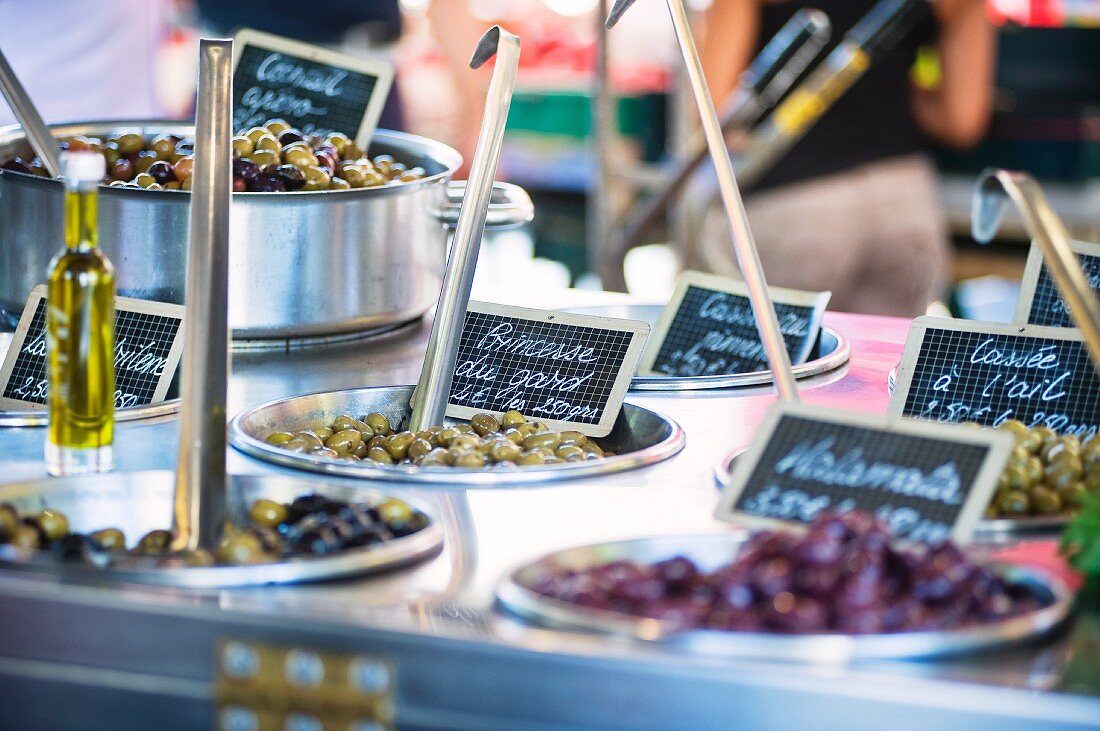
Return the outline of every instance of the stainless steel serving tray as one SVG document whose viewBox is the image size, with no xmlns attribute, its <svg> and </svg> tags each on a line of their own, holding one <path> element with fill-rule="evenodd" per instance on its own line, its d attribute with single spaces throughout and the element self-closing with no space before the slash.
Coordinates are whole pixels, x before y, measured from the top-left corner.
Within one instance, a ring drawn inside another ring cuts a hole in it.
<svg viewBox="0 0 1100 731">
<path fill-rule="evenodd" d="M 714 655 L 752 657 L 820 663 L 838 663 L 874 659 L 910 659 L 976 653 L 1030 641 L 1056 630 L 1070 617 L 1073 596 L 1059 579 L 1042 571 L 1007 565 L 992 564 L 995 571 L 1009 582 L 1026 584 L 1047 605 L 1042 609 L 1004 621 L 960 629 L 865 635 L 830 634 L 792 635 L 711 630 L 683 630 L 659 620 L 587 608 L 540 595 L 529 588 L 534 578 L 546 571 L 567 568 L 579 569 L 618 560 L 648 563 L 683 555 L 692 560 L 703 570 L 710 571 L 733 558 L 748 534 L 746 533 L 656 537 L 588 545 L 555 552 L 515 568 L 498 585 L 496 595 L 499 607 L 529 622 L 553 628 L 585 631 L 666 644 L 681 650 Z"/>
<path fill-rule="evenodd" d="M 665 376 L 635 375 L 631 382 L 630 389 L 636 391 L 684 391 L 710 389 L 738 388 L 773 383 L 771 370 L 763 371 L 705 376 Z M 849 361 L 851 350 L 849 341 L 838 332 L 827 327 L 822 327 L 816 344 L 811 352 L 811 360 L 793 366 L 793 373 L 796 379 L 804 379 L 838 369 Z M 663 305 L 602 305 L 567 309 L 569 312 L 646 321 L 652 326 L 656 324 L 663 309 Z"/>
<path fill-rule="evenodd" d="M 325 474 L 444 487 L 536 486 L 549 482 L 610 474 L 651 465 L 675 455 L 684 447 L 686 440 L 683 430 L 668 417 L 632 404 L 624 404 L 611 433 L 598 439 L 600 445 L 616 453 L 613 457 L 554 465 L 466 470 L 444 467 L 393 466 L 341 461 L 283 450 L 266 443 L 264 438 L 276 431 L 293 431 L 326 425 L 342 413 L 359 417 L 371 412 L 384 413 L 394 425 L 407 421 L 413 386 L 387 386 L 326 392 L 281 399 L 252 408 L 234 417 L 229 425 L 229 440 L 232 445 L 246 454 L 274 464 Z"/>
<path fill-rule="evenodd" d="M 0 568 L 50 573 L 68 580 L 134 582 L 186 588 L 217 588 L 235 586 L 312 582 L 374 573 L 400 567 L 438 554 L 442 548 L 444 530 L 438 519 L 417 502 L 400 498 L 428 515 L 431 523 L 420 532 L 372 546 L 350 549 L 326 556 L 293 558 L 265 564 L 206 567 L 154 567 L 155 558 L 121 557 L 115 564 L 104 568 L 58 561 L 50 552 L 21 550 L 9 545 L 0 546 Z M 175 475 L 168 471 L 111 473 L 13 483 L 0 485 L 0 502 L 10 502 L 21 512 L 35 512 L 49 506 L 67 516 L 71 530 L 81 533 L 111 527 L 122 529 L 130 546 L 149 530 L 170 528 Z M 380 493 L 353 486 L 276 476 L 232 475 L 229 484 L 228 515 L 237 525 L 245 522 L 249 504 L 260 497 L 286 502 L 313 491 L 331 498 L 350 501 L 386 497 Z"/>
<path fill-rule="evenodd" d="M 180 407 L 180 398 L 174 397 L 162 402 L 128 408 L 116 409 L 115 418 L 118 422 L 152 418 L 172 414 L 178 411 Z M 14 410 L 0 409 L 0 427 L 29 427 L 46 426 L 48 422 L 48 411 L 44 408 L 40 410 Z M 11 345 L 13 337 L 13 333 L 0 333 L 0 363 L 4 360 L 7 352 Z M 174 387 L 169 389 L 170 394 L 176 391 Z"/>
<path fill-rule="evenodd" d="M 981 542 L 996 543 L 1005 542 L 1025 536 L 1041 536 L 1059 533 L 1073 518 L 1063 514 L 1051 516 L 1038 516 L 1015 519 L 983 519 L 978 521 L 975 532 L 975 538 Z M 745 450 L 737 449 L 723 457 L 713 468 L 715 480 L 720 490 L 729 485 L 732 477 L 733 466 L 736 460 Z"/>
</svg>

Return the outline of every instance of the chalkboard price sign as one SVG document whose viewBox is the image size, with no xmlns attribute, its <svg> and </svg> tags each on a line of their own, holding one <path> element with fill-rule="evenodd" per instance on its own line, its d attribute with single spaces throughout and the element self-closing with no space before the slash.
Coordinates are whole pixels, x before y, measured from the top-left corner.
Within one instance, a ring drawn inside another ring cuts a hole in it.
<svg viewBox="0 0 1100 731">
<path fill-rule="evenodd" d="M 1062 434 L 1094 435 L 1100 425 L 1100 381 L 1077 329 L 1011 325 L 926 317 L 915 320 L 910 330 L 889 410 L 892 415 L 946 422 L 974 422 L 995 427 L 1009 419 L 1019 420 L 1031 427 L 1044 425 Z"/>
<path fill-rule="evenodd" d="M 465 419 L 482 412 L 499 413 L 512 409 L 555 428 L 576 430 L 590 436 L 604 436 L 612 430 L 650 327 L 639 321 L 580 315 L 470 301 L 467 311 L 446 415 Z"/>
<path fill-rule="evenodd" d="M 344 133 L 364 148 L 369 144 L 390 89 L 394 73 L 392 65 L 383 61 L 367 60 L 250 29 L 243 29 L 234 38 L 233 129 L 242 131 L 275 118 L 282 118 L 306 134 L 324 135 L 334 131 Z"/>
<path fill-rule="evenodd" d="M 643 375 L 663 375 L 681 377 L 724 375 L 768 370 L 769 364 L 755 321 L 746 285 L 740 281 L 687 270 L 679 276 L 672 299 L 664 309 L 642 356 L 639 373 Z M 770 291 L 791 361 L 795 364 L 805 362 L 818 336 L 825 308 L 832 293 L 826 292 L 811 292 L 771 287 Z"/>
<path fill-rule="evenodd" d="M 1021 284 L 1021 289 L 1013 322 L 1056 327 L 1075 327 L 1069 307 L 1063 299 L 1052 276 L 1045 265 L 1041 248 L 1032 242 Z M 1071 248 L 1076 255 L 1091 289 L 1100 294 L 1100 244 L 1077 242 L 1071 242 Z"/>
<path fill-rule="evenodd" d="M 115 297 L 115 408 L 129 408 L 164 401 L 181 355 L 184 306 L 120 297 Z M 47 403 L 46 286 L 38 286 L 31 293 L 0 371 L 0 408 L 28 410 L 43 410 Z"/>
<path fill-rule="evenodd" d="M 1001 432 L 892 419 L 794 404 L 777 404 L 767 415 L 748 452 L 738 459 L 729 485 L 723 493 L 715 516 L 722 520 L 754 523 L 789 522 L 808 523 L 824 511 L 861 510 L 878 516 L 898 538 L 932 544 L 948 538 L 965 545 L 993 494 L 1014 440 Z"/>
</svg>

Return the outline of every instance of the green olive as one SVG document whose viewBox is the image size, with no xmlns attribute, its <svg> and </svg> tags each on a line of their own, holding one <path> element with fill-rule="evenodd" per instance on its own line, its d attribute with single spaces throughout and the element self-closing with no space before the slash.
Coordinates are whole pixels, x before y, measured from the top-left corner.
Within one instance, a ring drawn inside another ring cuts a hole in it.
<svg viewBox="0 0 1100 731">
<path fill-rule="evenodd" d="M 13 534 L 20 524 L 20 520 L 17 510 L 9 503 L 0 504 L 0 543 L 6 540 Z"/>
<path fill-rule="evenodd" d="M 218 562 L 233 565 L 250 564 L 260 562 L 267 559 L 261 542 L 258 536 L 250 532 L 240 531 L 224 538 L 217 548 L 216 555 Z"/>
<path fill-rule="evenodd" d="M 531 435 L 524 439 L 522 445 L 526 450 L 530 450 L 541 447 L 552 449 L 556 448 L 561 442 L 562 438 L 561 433 L 551 432 L 544 432 Z"/>
<path fill-rule="evenodd" d="M 540 465 L 546 463 L 546 458 L 543 453 L 535 451 L 528 452 L 525 452 L 520 455 L 514 460 L 517 465 L 525 466 L 534 465 Z"/>
<path fill-rule="evenodd" d="M 246 157 L 252 154 L 255 149 L 255 145 L 251 139 L 242 135 L 238 135 L 231 138 L 231 145 L 234 155 L 238 157 Z"/>
<path fill-rule="evenodd" d="M 555 451 L 555 456 L 567 461 L 573 461 L 577 459 L 583 459 L 585 456 L 585 451 L 574 445 L 564 445 L 558 447 Z"/>
<path fill-rule="evenodd" d="M 452 440 L 461 435 L 459 431 L 453 427 L 446 427 L 440 431 L 438 435 L 439 440 L 444 444 L 449 445 Z"/>
<path fill-rule="evenodd" d="M 501 423 L 503 427 L 517 427 L 522 424 L 526 423 L 526 419 L 521 412 L 514 410 L 508 410 L 503 415 L 501 419 Z"/>
<path fill-rule="evenodd" d="M 124 532 L 116 528 L 106 528 L 89 533 L 89 538 L 96 542 L 101 548 L 111 553 L 119 553 L 124 552 L 126 548 Z"/>
<path fill-rule="evenodd" d="M 561 445 L 574 445 L 579 447 L 585 444 L 588 440 L 587 436 L 577 431 L 563 431 L 561 434 Z"/>
<path fill-rule="evenodd" d="M 324 445 L 321 439 L 311 432 L 298 432 L 288 441 L 283 446 L 284 449 L 297 452 L 309 452 L 323 447 Z"/>
<path fill-rule="evenodd" d="M 362 444 L 362 436 L 361 432 L 355 429 L 350 428 L 339 431 L 334 434 L 325 442 L 326 446 L 342 455 L 353 454 L 356 449 Z"/>
<path fill-rule="evenodd" d="M 998 510 L 1002 515 L 1011 516 L 1019 516 L 1028 514 L 1030 510 L 1030 501 L 1028 493 L 1018 490 L 1012 490 L 999 499 L 997 505 Z"/>
<path fill-rule="evenodd" d="M 36 549 L 41 547 L 41 535 L 39 530 L 33 526 L 21 522 L 16 528 L 11 535 L 9 542 L 14 546 L 26 549 Z"/>
<path fill-rule="evenodd" d="M 1063 503 L 1060 493 L 1043 485 L 1039 485 L 1032 488 L 1029 492 L 1029 496 L 1032 508 L 1037 512 L 1041 514 L 1051 514 L 1060 512 L 1063 508 Z"/>
<path fill-rule="evenodd" d="M 1024 463 L 1023 468 L 1029 485 L 1033 485 L 1042 481 L 1044 472 L 1042 460 L 1037 457 L 1032 456 Z"/>
<path fill-rule="evenodd" d="M 407 457 L 415 461 L 419 460 L 431 452 L 434 448 L 428 439 L 418 437 L 407 447 Z"/>
<path fill-rule="evenodd" d="M 400 460 L 405 458 L 411 445 L 416 439 L 414 433 L 407 431 L 403 431 L 390 437 L 384 448 L 395 460 Z"/>
<path fill-rule="evenodd" d="M 145 144 L 144 138 L 140 135 L 135 133 L 127 133 L 119 136 L 116 142 L 118 149 L 122 154 L 127 155 L 137 153 L 143 149 Z"/>
<path fill-rule="evenodd" d="M 450 466 L 449 456 L 447 450 L 442 448 L 434 448 L 419 461 L 419 466 Z"/>
<path fill-rule="evenodd" d="M 338 176 L 334 176 L 330 178 L 329 190 L 346 190 L 351 188 L 350 184 L 342 178 Z"/>
<path fill-rule="evenodd" d="M 469 435 L 476 435 L 476 433 L 471 425 L 467 423 L 462 423 L 454 425 L 454 427 L 460 434 Z"/>
<path fill-rule="evenodd" d="M 292 125 L 283 119 L 277 118 L 276 119 L 268 120 L 264 126 L 272 135 L 279 135 L 283 132 L 292 129 Z"/>
<path fill-rule="evenodd" d="M 1007 483 L 1007 488 L 1015 490 L 1025 490 L 1034 483 L 1029 482 L 1027 473 L 1022 466 L 1015 464 L 1011 464 L 1005 468 L 1004 473 Z"/>
<path fill-rule="evenodd" d="M 134 551 L 139 554 L 144 555 L 160 555 L 167 552 L 170 546 L 172 539 L 172 535 L 169 531 L 157 529 L 149 532 L 140 538 L 138 543 L 135 547 Z"/>
<path fill-rule="evenodd" d="M 477 414 L 470 418 L 470 424 L 479 436 L 486 436 L 487 434 L 499 432 L 501 428 L 501 422 L 495 417 L 490 414 Z"/>
<path fill-rule="evenodd" d="M 1049 464 L 1044 471 L 1044 480 L 1051 488 L 1058 489 L 1066 485 L 1080 480 L 1083 475 L 1083 470 L 1079 458 L 1074 455 L 1068 455 Z"/>
<path fill-rule="evenodd" d="M 451 440 L 449 444 L 451 448 L 463 451 L 475 451 L 479 449 L 481 442 L 475 435 L 460 434 L 460 435 Z"/>
<path fill-rule="evenodd" d="M 1075 509 L 1080 507 L 1084 498 L 1089 491 L 1083 482 L 1076 482 L 1065 486 L 1057 491 L 1066 507 Z"/>
<path fill-rule="evenodd" d="M 51 541 L 55 541 L 60 539 L 69 533 L 69 521 L 65 515 L 57 511 L 49 509 L 43 509 L 34 519 L 37 524 L 41 529 L 46 538 Z"/>
<path fill-rule="evenodd" d="M 479 452 L 466 452 L 455 459 L 453 466 L 463 468 L 482 468 L 485 464 L 485 457 Z"/>
<path fill-rule="evenodd" d="M 269 149 L 258 149 L 245 158 L 250 160 L 258 166 L 262 168 L 271 165 L 277 165 L 279 162 L 279 154 Z"/>
<path fill-rule="evenodd" d="M 497 462 L 510 461 L 514 462 L 522 453 L 522 449 L 517 445 L 508 440 L 500 440 L 493 444 L 490 450 L 490 457 Z"/>
<path fill-rule="evenodd" d="M 185 552 L 183 557 L 184 561 L 187 566 L 196 568 L 203 567 L 211 567 L 216 565 L 216 560 L 213 554 L 209 550 L 199 548 Z"/>
<path fill-rule="evenodd" d="M 383 414 L 376 412 L 372 412 L 366 416 L 364 420 L 376 434 L 383 435 L 388 435 L 392 430 L 391 424 L 388 418 Z"/>
<path fill-rule="evenodd" d="M 243 136 L 247 137 L 249 139 L 255 144 L 260 139 L 264 137 L 274 137 L 273 133 L 268 128 L 256 126 L 258 127 L 253 127 L 246 131 Z"/>
<path fill-rule="evenodd" d="M 273 528 L 286 521 L 288 517 L 287 507 L 273 500 L 265 499 L 257 499 L 252 503 L 249 513 L 252 521 L 261 526 Z"/>
<path fill-rule="evenodd" d="M 301 168 L 305 176 L 305 184 L 303 189 L 308 191 L 317 190 L 324 190 L 328 188 L 331 180 L 331 174 L 326 170 L 315 163 Z"/>
<path fill-rule="evenodd" d="M 263 136 L 254 142 L 254 151 L 265 150 L 269 150 L 277 154 L 281 153 L 282 146 L 276 138 L 272 136 Z"/>
<path fill-rule="evenodd" d="M 394 459 L 387 450 L 380 446 L 370 447 L 367 453 L 366 458 L 372 461 L 382 464 L 394 464 Z"/>
</svg>

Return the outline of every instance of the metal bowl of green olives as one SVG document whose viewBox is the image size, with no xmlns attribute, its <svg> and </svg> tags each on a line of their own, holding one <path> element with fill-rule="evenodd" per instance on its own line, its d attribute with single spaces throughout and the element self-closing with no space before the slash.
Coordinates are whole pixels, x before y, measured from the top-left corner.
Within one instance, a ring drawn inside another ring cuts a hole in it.
<svg viewBox="0 0 1100 731">
<path fill-rule="evenodd" d="M 0 485 L 0 568 L 55 574 L 71 580 L 135 582 L 197 589 L 335 580 L 393 569 L 432 557 L 441 551 L 444 533 L 442 525 L 419 502 L 343 485 L 275 476 L 232 475 L 228 485 L 227 526 L 216 550 L 173 554 L 168 551 L 175 475 L 167 471 L 98 474 Z"/>
<path fill-rule="evenodd" d="M 229 424 L 229 443 L 246 454 L 282 466 L 333 475 L 454 488 L 536 485 L 543 483 L 603 475 L 644 467 L 676 455 L 687 442 L 683 431 L 672 419 L 627 402 L 608 436 L 590 439 L 574 431 L 552 431 L 515 413 L 477 415 L 469 422 L 450 420 L 421 434 L 402 431 L 408 417 L 413 386 L 390 386 L 318 393 L 268 402 L 237 415 Z"/>
<path fill-rule="evenodd" d="M 447 190 L 462 158 L 454 149 L 420 136 L 378 129 L 364 158 L 387 158 L 410 171 L 419 168 L 418 177 L 371 186 L 309 189 L 245 188 L 232 194 L 229 319 L 234 339 L 276 343 L 373 331 L 415 320 L 436 303 L 445 261 L 447 222 L 454 219 L 455 196 Z M 190 196 L 187 191 L 104 185 L 99 192 L 100 245 L 115 265 L 119 295 L 175 303 L 184 303 Z M 63 190 L 59 181 L 37 176 L 26 163 L 17 170 L 0 168 L 0 250 L 6 252 L 0 271 L 0 316 L 13 326 L 29 294 L 63 241 Z M 52 125 L 58 139 L 99 139 L 104 146 L 134 139 L 149 146 L 134 161 L 161 168 L 164 176 L 180 177 L 181 146 L 193 135 L 193 124 L 182 122 L 130 120 Z M 524 223 L 533 216 L 529 197 L 513 186 L 497 190 L 492 222 L 502 226 Z M 0 128 L 0 165 L 8 165 L 30 150 L 20 127 Z M 263 144 L 282 144 L 269 135 Z M 153 161 L 145 153 L 168 156 Z M 157 187 L 184 183 L 174 180 Z"/>
</svg>

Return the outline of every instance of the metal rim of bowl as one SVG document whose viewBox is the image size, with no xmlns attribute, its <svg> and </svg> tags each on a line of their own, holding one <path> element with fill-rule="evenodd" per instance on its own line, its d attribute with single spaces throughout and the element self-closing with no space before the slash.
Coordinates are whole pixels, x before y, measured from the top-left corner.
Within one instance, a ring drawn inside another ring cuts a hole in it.
<svg viewBox="0 0 1100 731">
<path fill-rule="evenodd" d="M 421 157 L 429 157 L 444 168 L 439 172 L 396 186 L 339 190 L 265 192 L 234 192 L 232 197 L 259 198 L 277 201 L 292 197 L 333 195 L 378 197 L 398 194 L 402 191 L 432 184 L 442 179 L 448 179 L 461 167 L 462 157 L 456 150 L 440 142 L 405 132 L 377 129 L 371 143 L 404 145 L 422 148 Z M 87 134 L 89 129 L 109 129 L 115 131 L 136 131 L 143 135 L 169 131 L 194 129 L 194 122 L 187 120 L 96 120 L 58 123 L 47 125 L 56 137 Z M 173 193 L 189 195 L 189 191 L 149 191 L 141 188 L 101 185 L 100 193 L 111 195 L 144 195 L 152 193 Z M 24 138 L 21 125 L 14 124 L 0 127 L 0 148 Z M 38 180 L 45 184 L 57 183 L 57 180 L 19 173 L 13 173 L 26 178 Z M 0 170 L 0 174 L 12 171 Z"/>
<path fill-rule="evenodd" d="M 752 372 L 703 376 L 635 375 L 630 384 L 630 391 L 686 391 L 737 388 L 770 384 L 774 380 L 770 369 Z M 795 379 L 805 379 L 838 369 L 851 359 L 851 343 L 840 332 L 823 325 L 820 332 L 831 337 L 837 342 L 836 348 L 822 356 L 791 367 Z M 653 325 L 664 306 L 659 304 L 643 305 L 633 304 L 629 305 L 602 305 L 568 308 L 569 312 L 644 320 Z M 630 310 L 635 310 L 637 314 L 631 314 Z"/>
<path fill-rule="evenodd" d="M 180 409 L 181 401 L 179 397 L 161 402 L 140 406 L 116 409 L 115 414 L 115 422 L 121 422 L 134 421 L 159 417 L 174 414 Z M 0 410 L 0 427 L 43 427 L 48 425 L 49 421 L 48 410 L 44 407 L 40 410 Z"/>
<path fill-rule="evenodd" d="M 461 470 L 450 467 L 421 467 L 406 465 L 376 465 L 341 461 L 283 450 L 268 444 L 250 433 L 243 425 L 248 420 L 258 418 L 267 411 L 306 400 L 375 391 L 400 390 L 411 392 L 412 386 L 382 386 L 315 393 L 274 400 L 238 413 L 229 423 L 229 443 L 247 455 L 280 466 L 335 476 L 414 484 L 429 487 L 465 489 L 473 487 L 537 487 L 546 483 L 601 476 L 645 467 L 675 456 L 686 445 L 686 436 L 680 425 L 665 415 L 643 407 L 624 403 L 622 409 L 635 409 L 653 416 L 667 425 L 670 433 L 657 443 L 637 451 L 617 454 L 612 457 L 553 465 L 471 470 Z"/>
<path fill-rule="evenodd" d="M 190 589 L 207 589 L 324 581 L 382 572 L 406 566 L 438 554 L 443 546 L 444 530 L 437 516 L 417 500 L 402 495 L 399 499 L 428 516 L 430 524 L 415 533 L 371 546 L 348 549 L 329 555 L 295 557 L 262 564 L 204 567 L 155 567 L 150 565 L 155 559 L 121 557 L 116 564 L 105 567 L 90 566 L 79 562 L 64 563 L 45 550 L 21 550 L 8 545 L 0 546 L 0 569 L 33 571 L 84 582 L 129 582 Z M 0 498 L 18 506 L 26 500 L 10 494 L 22 489 L 32 494 L 32 500 L 42 500 L 39 509 L 47 505 L 51 494 L 77 489 L 83 484 L 94 489 L 122 478 L 129 480 L 145 480 L 146 484 L 165 481 L 169 487 L 174 484 L 174 473 L 166 470 L 121 473 L 108 473 L 7 483 L 0 486 Z M 233 481 L 263 483 L 302 483 L 303 489 L 322 494 L 336 486 L 315 480 L 269 475 L 230 475 Z M 356 497 L 385 499 L 391 497 L 382 491 L 357 489 Z"/>
<path fill-rule="evenodd" d="M 1059 532 L 1067 526 L 1073 516 L 1062 514 L 1058 515 L 1008 519 L 1004 518 L 994 519 L 981 518 L 977 523 L 974 536 L 979 539 L 993 540 L 1000 536 L 1041 535 L 1051 534 Z M 731 484 L 733 465 L 737 458 L 748 449 L 740 448 L 727 454 L 713 466 L 713 475 L 719 489 L 723 490 Z"/>
<path fill-rule="evenodd" d="M 523 580 L 524 574 L 553 566 L 584 567 L 617 560 L 629 560 L 640 549 L 654 546 L 666 559 L 681 554 L 693 559 L 690 545 L 728 544 L 731 556 L 747 536 L 747 532 L 642 538 L 586 545 L 553 552 L 515 566 L 496 586 L 496 606 L 537 626 L 594 633 L 671 645 L 703 654 L 736 657 L 751 657 L 825 664 L 874 659 L 912 659 L 965 654 L 991 650 L 1026 642 L 1053 632 L 1067 622 L 1072 613 L 1073 595 L 1063 581 L 1049 572 L 1035 568 L 989 563 L 999 576 L 1043 590 L 1052 603 L 1033 612 L 992 623 L 948 630 L 902 632 L 861 635 L 833 633 L 791 634 L 695 629 L 680 629 L 659 619 L 634 616 L 609 610 L 593 609 L 537 594 Z M 598 560 L 587 563 L 567 560 L 577 554 Z M 646 561 L 658 560 L 652 550 L 643 552 Z"/>
</svg>

